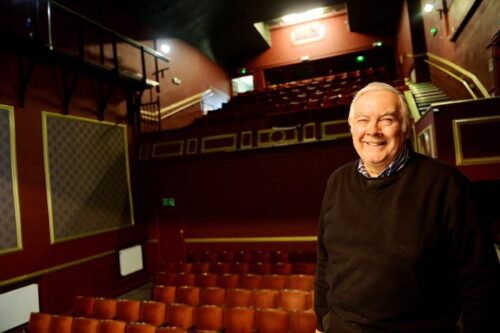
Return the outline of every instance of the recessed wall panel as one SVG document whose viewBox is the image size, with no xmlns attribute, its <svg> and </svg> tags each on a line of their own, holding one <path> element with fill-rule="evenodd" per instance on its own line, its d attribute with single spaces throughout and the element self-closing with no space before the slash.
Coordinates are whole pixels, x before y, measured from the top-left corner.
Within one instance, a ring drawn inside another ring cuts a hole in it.
<svg viewBox="0 0 500 333">
<path fill-rule="evenodd" d="M 129 179 L 126 126 L 116 124 L 48 113 L 43 113 L 45 168 L 52 242 L 61 241 L 103 232 L 133 225 L 133 213 Z"/>
</svg>

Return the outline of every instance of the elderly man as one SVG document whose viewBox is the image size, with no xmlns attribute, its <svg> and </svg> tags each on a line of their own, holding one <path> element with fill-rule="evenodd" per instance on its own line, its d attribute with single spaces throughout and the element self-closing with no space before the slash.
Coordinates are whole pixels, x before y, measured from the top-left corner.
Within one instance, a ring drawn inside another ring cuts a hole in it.
<svg viewBox="0 0 500 333">
<path fill-rule="evenodd" d="M 415 153 L 406 144 L 411 132 L 412 120 L 404 99 L 398 91 L 387 84 L 374 82 L 359 91 L 352 102 L 349 117 L 353 143 L 360 159 L 336 170 L 328 181 L 320 215 L 315 293 L 315 309 L 318 319 L 318 331 L 327 333 L 386 332 L 455 333 L 460 315 L 464 332 L 500 332 L 499 292 L 500 270 L 496 254 L 483 222 L 478 219 L 466 178 L 455 169 L 423 155 Z"/>
</svg>

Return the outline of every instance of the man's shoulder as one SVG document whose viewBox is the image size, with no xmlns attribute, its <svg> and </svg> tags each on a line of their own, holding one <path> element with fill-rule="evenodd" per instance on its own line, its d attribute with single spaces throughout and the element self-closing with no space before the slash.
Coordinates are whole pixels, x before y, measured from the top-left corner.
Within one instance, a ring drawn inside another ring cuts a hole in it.
<svg viewBox="0 0 500 333">
<path fill-rule="evenodd" d="M 418 153 L 414 152 L 412 158 L 415 162 L 419 171 L 431 175 L 438 177 L 448 177 L 456 180 L 457 181 L 466 181 L 466 177 L 454 166 L 447 164 L 444 162 L 428 156 Z"/>
<path fill-rule="evenodd" d="M 329 182 L 333 182 L 335 179 L 348 177 L 346 176 L 351 175 L 357 170 L 358 161 L 360 160 L 356 160 L 345 164 L 334 170 L 331 174 L 329 178 Z"/>
</svg>

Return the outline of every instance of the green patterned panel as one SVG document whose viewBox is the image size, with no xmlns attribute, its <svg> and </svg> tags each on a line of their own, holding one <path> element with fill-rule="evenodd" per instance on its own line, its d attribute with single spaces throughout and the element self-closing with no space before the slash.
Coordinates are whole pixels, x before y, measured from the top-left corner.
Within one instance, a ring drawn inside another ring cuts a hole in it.
<svg viewBox="0 0 500 333">
<path fill-rule="evenodd" d="M 13 108 L 5 105 L 0 105 L 0 253 L 5 253 L 22 248 L 18 201 L 15 152 L 15 142 L 14 127 Z"/>
<path fill-rule="evenodd" d="M 116 229 L 133 225 L 133 214 L 129 180 L 126 130 L 126 126 L 43 112 L 45 166 L 52 242 L 66 240 Z"/>
</svg>

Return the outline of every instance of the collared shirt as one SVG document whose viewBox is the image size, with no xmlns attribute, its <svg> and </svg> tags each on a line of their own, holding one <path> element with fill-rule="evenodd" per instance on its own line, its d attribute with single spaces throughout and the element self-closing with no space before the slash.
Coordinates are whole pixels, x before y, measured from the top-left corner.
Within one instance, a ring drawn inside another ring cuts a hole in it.
<svg viewBox="0 0 500 333">
<path fill-rule="evenodd" d="M 390 163 L 378 176 L 374 177 L 370 176 L 366 168 L 362 159 L 359 159 L 358 166 L 358 172 L 368 178 L 375 178 L 386 177 L 398 171 L 405 166 L 410 156 L 410 152 L 407 146 L 404 144 L 402 151 L 398 155 L 395 160 Z"/>
</svg>

